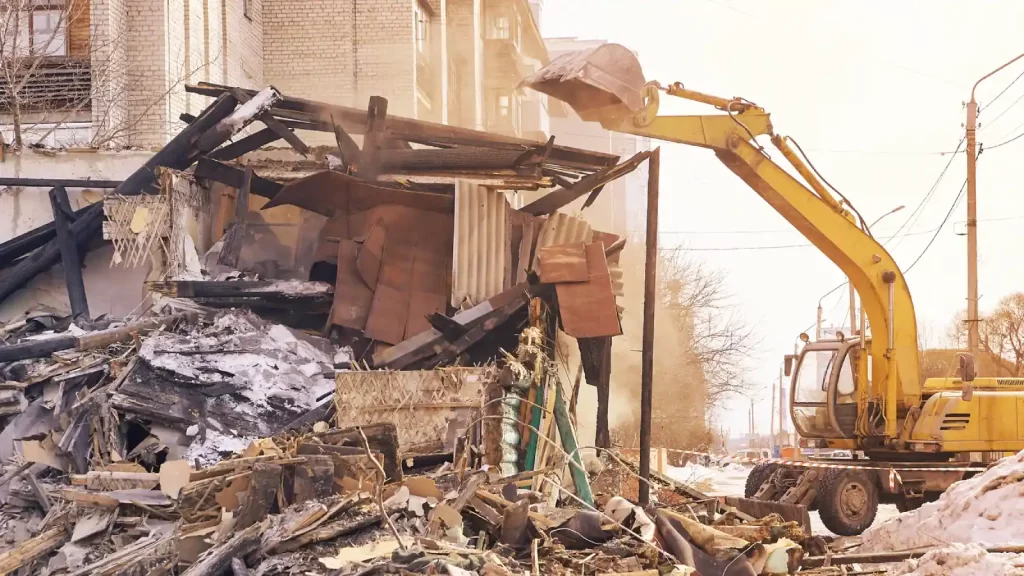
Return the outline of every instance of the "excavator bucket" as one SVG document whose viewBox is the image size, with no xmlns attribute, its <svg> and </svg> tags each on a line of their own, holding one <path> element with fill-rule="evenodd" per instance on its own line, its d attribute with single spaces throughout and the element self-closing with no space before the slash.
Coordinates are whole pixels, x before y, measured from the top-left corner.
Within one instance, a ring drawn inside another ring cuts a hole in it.
<svg viewBox="0 0 1024 576">
<path fill-rule="evenodd" d="M 640 63 L 632 52 L 620 44 L 609 43 L 590 49 L 567 53 L 555 58 L 551 63 L 525 79 L 521 84 L 562 101 L 571 106 L 583 120 L 599 120 L 604 118 L 631 116 L 645 107 L 643 90 L 646 83 Z"/>
</svg>

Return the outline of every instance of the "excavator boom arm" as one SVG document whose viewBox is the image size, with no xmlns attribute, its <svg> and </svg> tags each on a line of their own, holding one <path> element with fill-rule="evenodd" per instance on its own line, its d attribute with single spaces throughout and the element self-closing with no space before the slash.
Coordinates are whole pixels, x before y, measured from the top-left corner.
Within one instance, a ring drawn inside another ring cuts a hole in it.
<svg viewBox="0 0 1024 576">
<path fill-rule="evenodd" d="M 909 289 L 896 262 L 866 228 L 858 227 L 853 217 L 780 137 L 775 135 L 767 112 L 748 101 L 716 97 L 684 89 L 679 83 L 664 89 L 656 84 L 645 84 L 639 92 L 629 89 L 628 82 L 617 82 L 605 69 L 602 74 L 588 74 L 601 82 L 586 81 L 589 66 L 606 63 L 593 55 L 553 64 L 525 82 L 532 87 L 569 103 L 584 120 L 598 120 L 605 129 L 714 150 L 717 159 L 738 176 L 846 274 L 859 295 L 872 330 L 872 396 L 884 402 L 885 436 L 896 437 L 898 417 L 921 401 L 915 313 Z M 658 116 L 658 93 L 663 90 L 673 96 L 714 106 L 726 114 L 683 116 Z M 774 162 L 755 139 L 770 134 L 774 145 L 806 181 L 806 185 Z M 627 60 L 631 57 L 605 50 L 599 58 Z"/>
</svg>

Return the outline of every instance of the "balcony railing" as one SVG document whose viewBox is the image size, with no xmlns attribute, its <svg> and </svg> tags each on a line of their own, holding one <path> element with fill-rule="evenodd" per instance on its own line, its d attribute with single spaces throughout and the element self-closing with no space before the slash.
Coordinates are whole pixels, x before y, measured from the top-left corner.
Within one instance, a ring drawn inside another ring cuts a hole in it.
<svg viewBox="0 0 1024 576">
<path fill-rule="evenodd" d="M 58 110 L 63 109 L 89 109 L 91 103 L 92 79 L 90 63 L 88 59 L 60 57 L 45 57 L 38 60 L 25 59 L 18 63 L 18 69 L 12 74 L 14 81 L 9 83 L 5 77 L 0 77 L 0 110 L 8 111 L 13 107 L 16 97 L 20 110 L 25 111 Z"/>
</svg>

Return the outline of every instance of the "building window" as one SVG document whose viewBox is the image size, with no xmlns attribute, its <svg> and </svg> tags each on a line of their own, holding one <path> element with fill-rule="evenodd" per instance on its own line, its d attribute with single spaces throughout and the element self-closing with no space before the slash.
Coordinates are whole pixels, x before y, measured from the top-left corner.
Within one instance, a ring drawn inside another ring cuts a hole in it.
<svg viewBox="0 0 1024 576">
<path fill-rule="evenodd" d="M 510 39 L 511 35 L 510 25 L 508 16 L 504 14 L 498 14 L 490 18 L 488 34 L 489 39 L 505 40 Z"/>
<path fill-rule="evenodd" d="M 430 16 L 424 7 L 420 2 L 416 2 L 414 14 L 415 22 L 415 38 L 418 51 L 422 54 L 427 54 L 429 51 L 430 20 Z"/>
<path fill-rule="evenodd" d="M 36 56 L 67 56 L 67 24 L 63 10 L 59 8 L 42 8 L 31 11 L 30 26 L 31 53 Z"/>
<path fill-rule="evenodd" d="M 252 20 L 251 0 L 242 0 L 243 14 L 247 19 Z"/>
</svg>

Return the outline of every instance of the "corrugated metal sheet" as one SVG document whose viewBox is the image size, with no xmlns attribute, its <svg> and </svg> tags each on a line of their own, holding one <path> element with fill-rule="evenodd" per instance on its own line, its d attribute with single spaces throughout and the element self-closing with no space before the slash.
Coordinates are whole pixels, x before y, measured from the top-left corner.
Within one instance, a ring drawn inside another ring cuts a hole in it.
<svg viewBox="0 0 1024 576">
<path fill-rule="evenodd" d="M 582 219 L 573 217 L 559 212 L 556 212 L 543 219 L 534 252 L 534 257 L 532 269 L 536 271 L 538 264 L 537 254 L 540 248 L 547 246 L 579 242 L 590 243 L 593 238 L 593 231 L 589 223 Z"/>
<path fill-rule="evenodd" d="M 470 181 L 460 180 L 455 187 L 455 225 L 451 306 L 458 308 L 468 303 L 475 305 L 501 292 L 511 286 L 511 209 L 503 193 L 492 190 Z"/>
</svg>

